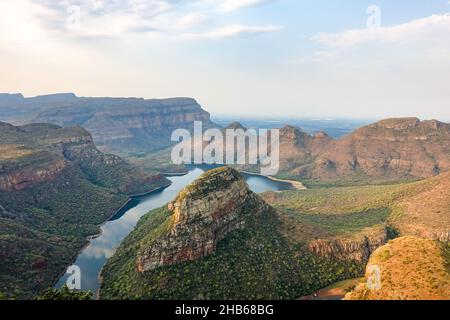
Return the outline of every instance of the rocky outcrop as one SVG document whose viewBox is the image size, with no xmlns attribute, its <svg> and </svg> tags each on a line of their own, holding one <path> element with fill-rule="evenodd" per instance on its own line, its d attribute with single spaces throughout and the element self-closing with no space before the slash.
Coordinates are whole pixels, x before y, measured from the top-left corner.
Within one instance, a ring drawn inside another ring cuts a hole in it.
<svg viewBox="0 0 450 320">
<path fill-rule="evenodd" d="M 0 191 L 7 191 L 7 192 L 24 190 L 38 184 L 48 181 L 52 181 L 62 173 L 67 164 L 64 159 L 56 159 L 53 162 L 47 163 L 45 167 L 40 167 L 30 166 L 19 170 L 15 170 L 11 172 L 2 172 L 2 167 L 0 164 Z"/>
<path fill-rule="evenodd" d="M 133 98 L 102 98 L 78 97 L 71 93 L 26 98 L 19 94 L 14 95 L 0 94 L 0 120 L 18 124 L 27 123 L 50 123 L 64 127 L 81 126 L 89 131 L 92 135 L 96 145 L 103 151 L 122 153 L 131 152 L 141 152 L 157 150 L 171 145 L 171 133 L 178 128 L 193 130 L 193 121 L 202 121 L 204 128 L 217 126 L 210 121 L 210 115 L 192 98 L 149 99 Z"/>
<path fill-rule="evenodd" d="M 332 239 L 315 240 L 309 243 L 308 247 L 310 251 L 320 256 L 330 258 L 342 260 L 354 260 L 358 262 L 367 262 L 370 256 L 376 249 L 388 242 L 388 234 L 384 228 L 380 228 L 379 230 L 372 230 L 370 234 L 362 234 L 351 237 Z"/>
<path fill-rule="evenodd" d="M 270 207 L 251 191 L 243 178 L 236 170 L 229 168 L 221 168 L 206 173 L 199 179 L 182 191 L 173 202 L 168 205 L 168 209 L 173 213 L 166 225 L 166 229 L 163 234 L 152 241 L 142 244 L 137 260 L 137 268 L 139 272 L 149 271 L 164 265 L 170 265 L 195 260 L 213 253 L 219 241 L 232 231 L 245 227 L 246 216 L 259 214 Z"/>
</svg>

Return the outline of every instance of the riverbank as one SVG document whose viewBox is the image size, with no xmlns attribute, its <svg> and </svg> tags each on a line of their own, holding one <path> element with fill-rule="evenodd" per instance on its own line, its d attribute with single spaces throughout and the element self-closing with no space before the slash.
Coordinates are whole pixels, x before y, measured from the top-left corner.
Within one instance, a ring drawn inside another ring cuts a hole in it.
<svg viewBox="0 0 450 320">
<path fill-rule="evenodd" d="M 252 172 L 244 171 L 240 171 L 243 173 L 250 175 L 258 176 L 267 178 L 268 179 L 277 182 L 281 182 L 290 184 L 294 190 L 307 190 L 307 187 L 304 185 L 299 181 L 293 180 L 289 180 L 276 178 L 272 176 L 268 176 Z"/>
<path fill-rule="evenodd" d="M 103 232 L 102 227 L 107 223 L 113 219 L 118 213 L 129 205 L 131 201 L 135 198 L 143 197 L 163 190 L 171 186 L 173 182 L 169 182 L 161 186 L 154 188 L 147 192 L 140 194 L 127 195 L 128 199 L 117 209 L 113 211 L 115 212 L 107 218 L 103 223 L 98 225 L 97 233 L 93 235 L 86 237 L 85 241 L 82 247 L 78 250 L 76 254 L 74 254 L 74 258 L 71 264 L 66 266 L 64 270 L 53 283 L 53 287 L 56 287 L 59 282 L 64 275 L 66 275 L 67 269 L 71 265 L 75 264 L 79 256 L 90 244 L 94 240 L 102 236 Z"/>
</svg>

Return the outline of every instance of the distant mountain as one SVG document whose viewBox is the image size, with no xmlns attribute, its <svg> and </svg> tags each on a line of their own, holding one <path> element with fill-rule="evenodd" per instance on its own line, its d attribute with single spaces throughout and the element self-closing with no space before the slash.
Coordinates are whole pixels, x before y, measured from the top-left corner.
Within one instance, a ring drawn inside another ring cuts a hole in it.
<svg viewBox="0 0 450 320">
<path fill-rule="evenodd" d="M 21 95 L 12 95 L 2 94 L 0 98 L 0 120 L 21 123 L 29 122 L 38 123 L 51 123 L 65 127 L 70 126 L 81 126 L 91 133 L 97 146 L 102 150 L 126 155 L 128 153 L 140 153 L 162 149 L 171 145 L 171 132 L 176 129 L 193 129 L 193 121 L 202 121 L 205 128 L 216 126 L 210 120 L 210 116 L 194 99 L 188 98 L 154 99 L 148 100 L 140 98 L 101 98 L 77 97 L 73 94 L 60 94 L 25 98 Z"/>
<path fill-rule="evenodd" d="M 450 300 L 450 275 L 448 271 L 450 263 L 450 245 L 416 237 L 403 237 L 394 240 L 376 250 L 372 255 L 368 263 L 366 275 L 363 282 L 354 290 L 345 296 L 345 300 Z M 371 286 L 376 286 L 378 281 L 379 288 L 370 290 Z"/>
<path fill-rule="evenodd" d="M 72 93 L 68 93 L 45 95 L 30 98 L 26 98 L 21 94 L 6 94 L 0 93 L 0 121 L 19 123 L 24 123 L 29 121 L 41 111 L 51 108 L 63 106 L 75 101 L 78 98 Z"/>
<path fill-rule="evenodd" d="M 338 185 L 375 183 L 411 179 L 428 178 L 450 169 L 450 124 L 443 123 L 435 120 L 421 121 L 416 118 L 400 118 L 384 120 L 361 128 L 341 139 L 336 140 L 321 132 L 311 135 L 296 127 L 288 126 L 281 129 L 280 138 L 280 149 L 281 175 L 302 179 L 311 185 L 320 184 Z"/>
<path fill-rule="evenodd" d="M 128 195 L 148 192 L 162 186 L 168 185 L 169 181 L 159 175 L 150 175 L 132 166 L 117 156 L 103 154 L 95 146 L 91 135 L 84 129 L 77 127 L 62 128 L 52 124 L 33 124 L 17 127 L 0 121 L 0 292 L 10 297 L 29 298 L 54 284 L 64 270 L 73 260 L 78 252 L 86 242 L 87 237 L 94 235 L 98 232 L 97 228 L 128 200 Z"/>
</svg>

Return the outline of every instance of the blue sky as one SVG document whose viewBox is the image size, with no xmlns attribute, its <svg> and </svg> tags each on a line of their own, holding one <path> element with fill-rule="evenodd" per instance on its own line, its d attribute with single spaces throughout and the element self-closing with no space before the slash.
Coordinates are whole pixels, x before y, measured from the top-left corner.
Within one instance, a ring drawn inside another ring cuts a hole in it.
<svg viewBox="0 0 450 320">
<path fill-rule="evenodd" d="M 180 96 L 194 97 L 212 113 L 306 117 L 358 117 L 381 118 L 395 116 L 412 116 L 450 120 L 450 89 L 450 4 L 448 0 L 342 1 L 318 0 L 28 0 L 0 0 L 0 70 L 0 92 L 22 92 L 26 95 L 71 91 L 83 96 L 137 96 L 149 98 Z M 373 12 L 367 13 L 368 7 L 374 5 L 379 11 L 379 23 L 368 27 L 367 22 Z"/>
</svg>

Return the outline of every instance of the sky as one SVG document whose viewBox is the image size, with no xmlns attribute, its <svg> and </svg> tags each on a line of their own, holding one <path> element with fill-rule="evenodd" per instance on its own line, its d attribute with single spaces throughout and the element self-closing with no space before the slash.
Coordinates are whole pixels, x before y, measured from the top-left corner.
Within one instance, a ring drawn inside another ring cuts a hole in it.
<svg viewBox="0 0 450 320">
<path fill-rule="evenodd" d="M 444 0 L 141 0 L 0 0 L 0 92 L 20 92 L 27 96 L 61 92 L 73 92 L 80 96 L 103 96 L 161 98 L 182 96 L 195 98 L 207 110 L 214 114 L 225 114 L 306 118 L 380 118 L 406 116 L 450 120 L 450 1 Z"/>
</svg>

